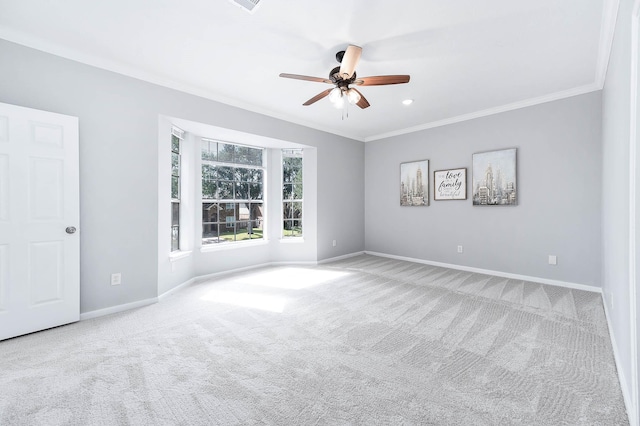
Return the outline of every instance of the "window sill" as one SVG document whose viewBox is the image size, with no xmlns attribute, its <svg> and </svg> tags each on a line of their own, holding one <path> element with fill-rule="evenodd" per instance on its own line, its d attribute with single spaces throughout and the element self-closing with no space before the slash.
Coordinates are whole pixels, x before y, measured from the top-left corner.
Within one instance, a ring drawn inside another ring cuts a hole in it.
<svg viewBox="0 0 640 426">
<path fill-rule="evenodd" d="M 171 262 L 174 262 L 181 259 L 188 257 L 192 254 L 192 251 L 175 251 L 177 252 L 172 252 L 169 257 Z"/>
<path fill-rule="evenodd" d="M 285 237 L 287 238 L 281 237 L 280 240 L 281 243 L 289 244 L 290 243 L 304 243 L 304 237 Z"/>
<path fill-rule="evenodd" d="M 203 246 L 200 249 L 201 252 L 211 252 L 228 250 L 260 246 L 268 244 L 268 241 L 263 239 L 253 241 L 248 241 L 228 243 L 223 243 L 211 244 Z"/>
</svg>

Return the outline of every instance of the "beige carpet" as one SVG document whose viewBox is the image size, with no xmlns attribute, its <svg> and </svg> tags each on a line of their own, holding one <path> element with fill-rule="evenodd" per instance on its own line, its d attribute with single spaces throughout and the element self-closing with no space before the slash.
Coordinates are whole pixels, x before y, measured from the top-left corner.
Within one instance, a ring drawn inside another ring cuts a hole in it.
<svg viewBox="0 0 640 426">
<path fill-rule="evenodd" d="M 316 267 L 268 267 L 193 285 L 151 306 L 0 342 L 0 425 L 481 425 L 628 425 L 614 362 L 600 294 L 590 293 L 364 255 Z"/>
</svg>

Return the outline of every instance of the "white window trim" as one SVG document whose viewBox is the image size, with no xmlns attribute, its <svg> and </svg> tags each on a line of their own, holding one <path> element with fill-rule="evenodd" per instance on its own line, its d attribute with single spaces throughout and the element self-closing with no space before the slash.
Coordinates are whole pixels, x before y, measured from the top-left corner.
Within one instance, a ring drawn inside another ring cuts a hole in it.
<svg viewBox="0 0 640 426">
<path fill-rule="evenodd" d="M 290 200 L 293 202 L 301 202 L 303 206 L 302 211 L 301 220 L 303 224 L 301 236 L 284 236 L 284 205 L 285 201 L 282 197 L 282 188 L 284 184 L 284 177 L 283 172 L 284 158 L 283 151 L 286 149 L 281 149 L 280 162 L 280 185 L 281 189 L 280 192 L 281 196 L 279 220 L 280 224 L 280 230 L 279 241 L 285 243 L 289 242 L 292 243 L 300 243 L 304 242 L 305 228 L 304 226 L 305 222 L 305 214 L 304 193 L 306 184 L 304 179 L 305 173 L 305 150 L 302 148 L 293 148 L 294 149 L 298 149 L 302 151 L 302 157 L 303 163 L 302 167 L 303 177 L 303 199 Z M 285 148 L 288 150 L 292 148 Z"/>
<path fill-rule="evenodd" d="M 225 243 L 221 243 L 202 245 L 199 252 L 209 252 L 222 251 L 240 248 L 245 248 L 249 247 L 265 245 L 269 244 L 269 241 L 263 237 L 263 239 L 258 239 L 242 241 L 237 241 Z"/>
<path fill-rule="evenodd" d="M 175 257 L 185 249 L 185 241 L 183 225 L 184 225 L 184 213 L 185 207 L 183 204 L 184 197 L 183 190 L 185 178 L 184 174 L 185 170 L 185 164 L 183 152 L 184 148 L 184 140 L 185 132 L 174 125 L 171 125 L 171 135 L 176 137 L 180 140 L 178 156 L 179 154 L 179 177 L 178 175 L 179 182 L 178 186 L 179 190 L 179 198 L 175 199 L 170 196 L 170 206 L 177 202 L 179 206 L 178 239 L 178 250 L 172 250 L 170 244 L 169 251 L 169 255 Z M 171 209 L 170 218 L 170 230 L 173 229 L 172 218 L 173 213 Z M 170 154 L 174 153 L 170 145 Z M 171 190 L 171 184 L 170 186 L 170 192 Z"/>
<path fill-rule="evenodd" d="M 222 251 L 237 248 L 243 248 L 268 244 L 269 240 L 268 235 L 268 213 L 263 220 L 263 238 L 243 241 L 234 241 L 225 243 L 207 244 L 202 244 L 202 231 L 203 227 L 202 212 L 202 202 L 235 204 L 236 203 L 256 201 L 257 200 L 228 200 L 202 199 L 202 164 L 204 163 L 201 153 L 201 141 L 229 144 L 259 149 L 262 149 L 262 166 L 246 165 L 217 161 L 204 160 L 208 163 L 214 163 L 218 166 L 235 167 L 239 166 L 251 169 L 263 170 L 263 196 L 262 203 L 264 211 L 268 212 L 268 178 L 270 169 L 268 159 L 268 147 L 232 141 L 228 139 L 222 139 L 198 136 L 198 150 L 195 156 L 195 191 L 198 207 L 196 215 L 195 228 L 199 230 L 194 232 L 194 237 L 196 241 L 196 247 L 199 247 L 200 252 Z M 234 221 L 234 225 L 239 221 Z"/>
<path fill-rule="evenodd" d="M 192 251 L 190 250 L 188 251 L 178 250 L 171 253 L 169 257 L 171 262 L 174 262 L 181 259 L 186 258 L 192 255 Z"/>
</svg>

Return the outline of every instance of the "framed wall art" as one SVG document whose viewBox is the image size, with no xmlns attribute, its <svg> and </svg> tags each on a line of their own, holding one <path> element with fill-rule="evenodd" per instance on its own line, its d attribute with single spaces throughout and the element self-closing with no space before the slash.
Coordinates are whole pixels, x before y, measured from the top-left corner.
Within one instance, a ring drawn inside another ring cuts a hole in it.
<svg viewBox="0 0 640 426">
<path fill-rule="evenodd" d="M 429 176 L 429 160 L 422 160 L 420 161 L 401 163 L 400 168 L 400 206 L 427 206 L 429 202 L 428 175 Z"/>
<path fill-rule="evenodd" d="M 473 205 L 488 206 L 502 206 L 517 205 L 517 197 L 516 148 L 507 149 L 473 154 L 472 159 L 473 170 L 472 191 Z"/>
<path fill-rule="evenodd" d="M 459 168 L 457 169 L 440 170 L 434 172 L 434 201 L 445 200 L 464 200 L 467 198 L 466 181 L 467 177 L 466 176 L 467 168 Z"/>
</svg>

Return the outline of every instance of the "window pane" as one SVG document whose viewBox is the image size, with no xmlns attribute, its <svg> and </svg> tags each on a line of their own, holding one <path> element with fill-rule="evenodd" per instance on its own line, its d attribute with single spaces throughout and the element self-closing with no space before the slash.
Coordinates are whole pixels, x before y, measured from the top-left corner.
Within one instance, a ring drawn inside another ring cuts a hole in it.
<svg viewBox="0 0 640 426">
<path fill-rule="evenodd" d="M 249 161 L 249 148 L 247 147 L 240 146 L 236 146 L 235 153 L 235 157 L 234 162 L 240 164 L 250 164 Z"/>
<path fill-rule="evenodd" d="M 202 164 L 202 179 L 207 179 L 212 180 L 217 178 L 218 176 L 217 168 L 215 166 L 208 164 Z"/>
<path fill-rule="evenodd" d="M 250 220 L 260 222 L 264 221 L 263 220 L 263 204 L 261 203 L 254 203 L 250 204 Z"/>
<path fill-rule="evenodd" d="M 171 198 L 174 199 L 178 199 L 180 198 L 179 185 L 179 177 L 177 176 L 172 176 L 171 179 Z"/>
<path fill-rule="evenodd" d="M 249 179 L 249 174 L 248 169 L 242 168 L 235 168 L 234 171 L 234 175 L 233 180 L 237 182 L 247 182 Z"/>
<path fill-rule="evenodd" d="M 284 220 L 284 229 L 283 233 L 284 237 L 302 237 L 302 222 L 300 221 Z"/>
<path fill-rule="evenodd" d="M 203 227 L 202 239 L 203 245 L 216 243 L 220 242 L 219 240 L 218 229 L 219 225 L 215 224 L 204 224 Z"/>
<path fill-rule="evenodd" d="M 172 135 L 172 146 L 171 148 L 172 152 L 179 153 L 180 151 L 180 139 L 174 135 Z"/>
<path fill-rule="evenodd" d="M 252 165 L 261 166 L 262 166 L 263 150 L 254 148 L 249 148 L 249 154 L 248 158 L 249 160 L 248 164 Z"/>
<path fill-rule="evenodd" d="M 204 160 L 216 161 L 218 157 L 217 154 L 217 144 L 216 142 L 206 141 L 202 141 L 202 157 L 200 157 Z"/>
<path fill-rule="evenodd" d="M 230 221 L 235 221 L 235 204 L 231 203 L 224 203 L 220 204 L 219 215 L 219 222 L 223 223 L 227 223 Z"/>
<path fill-rule="evenodd" d="M 245 221 L 250 219 L 250 211 L 249 204 L 247 203 L 238 203 L 236 206 L 236 217 L 238 221 Z"/>
<path fill-rule="evenodd" d="M 217 188 L 216 181 L 210 180 L 203 180 L 202 183 L 202 198 L 205 199 L 216 199 L 217 197 L 216 190 Z"/>
<path fill-rule="evenodd" d="M 248 222 L 244 221 L 246 222 L 236 222 L 236 241 L 241 241 L 250 239 L 250 235 L 248 233 Z"/>
<path fill-rule="evenodd" d="M 291 202 L 284 202 L 283 205 L 283 218 L 286 219 L 292 219 L 293 217 L 293 207 Z"/>
<path fill-rule="evenodd" d="M 233 191 L 234 186 L 233 182 L 225 181 L 218 181 L 218 196 L 217 198 L 221 200 L 225 199 L 229 199 L 229 200 L 234 198 Z"/>
<path fill-rule="evenodd" d="M 302 157 L 294 157 L 286 156 L 284 157 L 283 158 L 283 164 L 285 168 L 297 169 L 301 169 L 302 167 Z"/>
<path fill-rule="evenodd" d="M 172 165 L 172 175 L 177 176 L 181 175 L 180 174 L 180 155 L 176 153 L 172 153 L 172 161 L 171 159 Z"/>
<path fill-rule="evenodd" d="M 292 218 L 295 219 L 301 219 L 302 217 L 302 203 L 300 202 L 296 202 L 292 203 Z"/>
<path fill-rule="evenodd" d="M 303 236 L 302 229 L 302 222 L 301 220 L 299 221 L 294 221 L 293 226 L 292 230 L 291 228 L 292 234 L 292 236 L 297 237 L 301 237 Z"/>
<path fill-rule="evenodd" d="M 287 167 L 283 168 L 283 181 L 286 182 L 296 182 L 301 183 L 302 181 L 302 170 L 300 169 L 286 168 Z"/>
<path fill-rule="evenodd" d="M 262 183 L 263 181 L 263 171 L 259 169 L 247 169 L 248 171 L 248 176 L 247 181 L 255 183 Z"/>
<path fill-rule="evenodd" d="M 179 225 L 180 205 L 180 204 L 176 202 L 172 202 L 171 225 L 175 226 Z"/>
<path fill-rule="evenodd" d="M 220 166 L 215 166 L 217 174 L 217 178 L 224 180 L 233 181 L 234 179 L 234 168 L 230 167 Z"/>
<path fill-rule="evenodd" d="M 283 200 L 288 200 L 292 198 L 293 194 L 293 186 L 294 185 L 285 183 L 284 185 L 283 183 Z"/>
<path fill-rule="evenodd" d="M 231 144 L 218 143 L 218 161 L 225 162 L 233 162 L 234 158 L 234 153 L 236 146 Z"/>
<path fill-rule="evenodd" d="M 263 197 L 263 188 L 262 184 L 256 183 L 247 184 L 249 185 L 249 198 L 255 200 L 261 200 Z"/>
<path fill-rule="evenodd" d="M 292 193 L 293 191 L 292 197 L 293 199 L 297 199 L 298 200 L 303 198 L 302 184 L 294 184 L 293 186 Z"/>
<path fill-rule="evenodd" d="M 218 203 L 202 203 L 202 219 L 203 223 L 218 222 Z"/>
<path fill-rule="evenodd" d="M 251 239 L 261 239 L 263 238 L 263 234 L 262 221 L 250 221 L 249 224 L 249 228 L 248 232 L 250 236 Z"/>
<path fill-rule="evenodd" d="M 293 181 L 293 172 L 291 168 L 287 167 L 286 163 L 283 167 L 283 182 L 285 182 L 289 183 Z M 285 161 L 286 159 L 282 160 Z"/>
<path fill-rule="evenodd" d="M 236 183 L 235 186 L 235 199 L 240 200 L 245 200 L 249 199 L 249 185 L 251 184 L 245 183 Z"/>
<path fill-rule="evenodd" d="M 220 242 L 227 241 L 235 241 L 235 221 L 233 217 L 227 217 L 228 221 L 224 224 L 221 224 L 219 228 L 219 236 Z"/>
<path fill-rule="evenodd" d="M 179 226 L 172 226 L 171 233 L 171 251 L 174 251 L 179 250 Z"/>
</svg>

